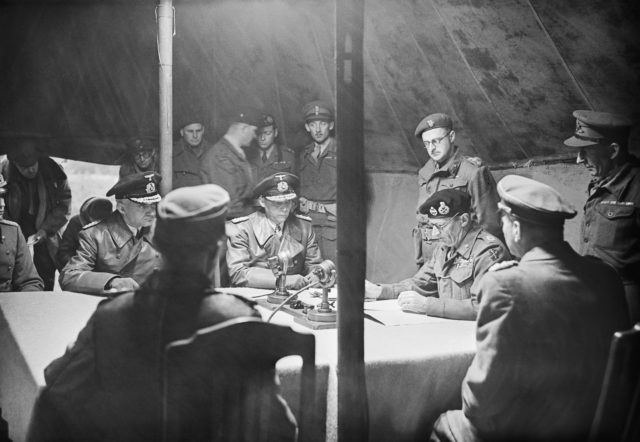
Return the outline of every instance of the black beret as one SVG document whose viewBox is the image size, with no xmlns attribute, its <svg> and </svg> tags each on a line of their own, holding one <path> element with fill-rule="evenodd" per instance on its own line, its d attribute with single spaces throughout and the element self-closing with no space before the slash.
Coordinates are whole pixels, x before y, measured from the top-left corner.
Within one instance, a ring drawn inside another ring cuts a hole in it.
<svg viewBox="0 0 640 442">
<path fill-rule="evenodd" d="M 498 182 L 497 189 L 501 200 L 498 204 L 499 208 L 518 218 L 540 224 L 554 224 L 561 223 L 566 219 L 573 218 L 576 214 L 576 210 L 552 187 L 532 179 L 517 175 L 507 175 Z"/>
<path fill-rule="evenodd" d="M 246 108 L 248 109 L 243 109 L 234 114 L 229 120 L 230 123 L 243 123 L 252 126 L 259 127 L 263 119 L 263 114 L 251 108 Z"/>
<path fill-rule="evenodd" d="M 254 198 L 257 198 L 261 196 L 271 201 L 285 201 L 297 198 L 296 191 L 300 182 L 296 175 L 286 172 L 274 174 L 265 178 L 258 183 L 253 190 Z"/>
<path fill-rule="evenodd" d="M 451 117 L 449 115 L 442 113 L 435 113 L 427 116 L 422 119 L 418 124 L 415 130 L 415 136 L 420 139 L 423 132 L 434 129 L 439 128 L 444 128 L 449 130 L 453 130 L 453 125 Z"/>
<path fill-rule="evenodd" d="M 161 198 L 157 187 L 161 180 L 161 176 L 156 172 L 141 172 L 134 174 L 128 175 L 122 178 L 107 192 L 106 196 L 115 195 L 115 199 L 129 199 L 135 202 L 146 204 L 151 204 L 159 202 Z"/>
<path fill-rule="evenodd" d="M 419 209 L 419 213 L 428 215 L 431 218 L 449 218 L 461 213 L 469 213 L 471 201 L 469 194 L 463 191 L 454 189 L 444 189 L 436 192 L 423 203 Z"/>
<path fill-rule="evenodd" d="M 602 140 L 606 138 L 628 137 L 631 125 L 631 119 L 623 115 L 604 112 L 599 112 L 587 110 L 575 110 L 572 115 L 576 118 L 576 127 L 573 136 L 563 141 L 566 146 L 579 148 L 596 145 Z"/>
</svg>

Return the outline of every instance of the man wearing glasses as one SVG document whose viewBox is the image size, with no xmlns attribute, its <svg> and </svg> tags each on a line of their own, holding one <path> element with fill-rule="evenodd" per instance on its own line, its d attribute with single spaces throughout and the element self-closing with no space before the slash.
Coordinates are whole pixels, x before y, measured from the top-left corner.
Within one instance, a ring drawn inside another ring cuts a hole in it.
<svg viewBox="0 0 640 442">
<path fill-rule="evenodd" d="M 128 151 L 128 158 L 121 166 L 119 170 L 119 178 L 137 173 L 146 172 L 158 171 L 159 167 L 157 155 L 157 140 L 151 137 L 137 137 L 128 140 L 126 143 Z"/>
<path fill-rule="evenodd" d="M 471 217 L 475 220 L 488 232 L 501 239 L 501 232 L 496 207 L 498 199 L 495 180 L 489 170 L 479 158 L 464 156 L 454 143 L 455 133 L 451 117 L 443 113 L 436 113 L 427 116 L 420 121 L 415 130 L 415 136 L 423 142 L 430 158 L 419 172 L 419 189 L 418 208 L 437 191 L 442 189 L 453 188 L 467 192 L 471 198 Z M 429 226 L 425 215 L 418 213 L 416 217 L 418 222 L 413 231 L 413 235 L 416 255 L 416 263 L 420 266 L 429 261 L 435 249 L 437 242 Z"/>
<path fill-rule="evenodd" d="M 438 243 L 432 257 L 413 277 L 397 283 L 377 285 L 365 280 L 365 298 L 382 300 L 397 298 L 400 306 L 404 311 L 452 319 L 476 320 L 478 301 L 476 294 L 477 283 L 490 267 L 510 257 L 509 252 L 501 241 L 487 232 L 475 222 L 471 214 L 471 198 L 466 192 L 455 189 L 445 189 L 436 192 L 420 206 L 419 213 L 426 217 L 434 239 L 438 237 Z"/>
<path fill-rule="evenodd" d="M 153 246 L 150 237 L 150 232 L 156 218 L 156 205 L 161 199 L 157 188 L 161 178 L 157 172 L 133 174 L 122 178 L 107 192 L 107 196 L 115 195 L 117 209 L 103 220 L 87 224 L 79 233 L 79 245 L 76 253 L 63 268 L 60 275 L 60 286 L 64 290 L 96 295 L 116 294 L 137 289 L 160 264 L 160 256 Z"/>
</svg>

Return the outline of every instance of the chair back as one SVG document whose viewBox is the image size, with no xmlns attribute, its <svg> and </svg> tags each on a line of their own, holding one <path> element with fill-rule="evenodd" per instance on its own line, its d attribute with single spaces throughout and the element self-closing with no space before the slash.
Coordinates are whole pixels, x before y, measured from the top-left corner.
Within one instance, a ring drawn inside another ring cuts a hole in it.
<svg viewBox="0 0 640 442">
<path fill-rule="evenodd" d="M 612 340 L 610 351 L 602 388 L 590 434 L 590 441 L 627 442 L 640 440 L 640 322 L 630 330 L 615 333 Z"/>
<path fill-rule="evenodd" d="M 307 441 L 313 414 L 315 387 L 315 337 L 310 334 L 297 333 L 288 327 L 267 323 L 255 318 L 243 317 L 233 319 L 199 330 L 190 338 L 172 342 L 166 346 L 163 379 L 163 441 L 257 441 L 282 440 L 276 422 L 285 421 L 284 407 L 276 394 L 278 387 L 274 379 L 276 362 L 285 356 L 298 355 L 302 357 L 302 368 L 299 401 L 300 405 L 297 419 L 299 431 L 298 440 Z M 292 429 L 280 428 L 284 432 Z"/>
</svg>

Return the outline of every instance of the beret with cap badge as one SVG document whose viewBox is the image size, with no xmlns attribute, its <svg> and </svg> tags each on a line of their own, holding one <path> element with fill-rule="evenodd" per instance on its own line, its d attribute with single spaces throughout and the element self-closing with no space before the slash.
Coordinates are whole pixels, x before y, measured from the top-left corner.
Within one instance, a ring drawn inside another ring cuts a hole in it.
<svg viewBox="0 0 640 442">
<path fill-rule="evenodd" d="M 442 113 L 435 113 L 427 116 L 422 119 L 418 124 L 415 130 L 415 136 L 420 139 L 423 132 L 433 129 L 440 128 L 444 128 L 449 130 L 453 130 L 453 125 L 451 117 L 449 115 Z"/>
<path fill-rule="evenodd" d="M 497 189 L 501 200 L 498 204 L 499 208 L 513 216 L 527 221 L 545 225 L 560 224 L 566 219 L 573 218 L 577 212 L 554 188 L 532 179 L 517 175 L 506 175 L 497 183 Z"/>
<path fill-rule="evenodd" d="M 230 123 L 243 123 L 252 126 L 259 127 L 263 119 L 263 114 L 252 108 L 245 108 L 247 109 L 242 109 L 237 112 L 230 117 L 229 120 Z"/>
<path fill-rule="evenodd" d="M 450 218 L 456 215 L 469 212 L 471 203 L 470 196 L 464 191 L 453 189 L 444 189 L 436 192 L 425 201 L 419 208 L 419 213 L 428 215 L 429 218 Z"/>
</svg>

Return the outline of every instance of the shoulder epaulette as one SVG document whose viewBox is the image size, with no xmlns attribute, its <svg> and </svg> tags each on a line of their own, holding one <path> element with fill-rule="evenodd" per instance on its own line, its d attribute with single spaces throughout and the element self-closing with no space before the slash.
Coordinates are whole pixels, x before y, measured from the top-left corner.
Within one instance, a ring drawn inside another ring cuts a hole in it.
<svg viewBox="0 0 640 442">
<path fill-rule="evenodd" d="M 300 219 L 302 219 L 309 222 L 312 222 L 312 219 L 308 216 L 296 213 L 295 216 Z"/>
<path fill-rule="evenodd" d="M 237 217 L 231 220 L 232 223 L 236 224 L 242 222 L 243 222 L 249 219 L 249 217 L 248 215 L 246 216 Z"/>
<path fill-rule="evenodd" d="M 487 270 L 492 272 L 505 269 L 510 268 L 517 265 L 518 263 L 517 261 L 513 260 L 507 260 L 509 261 L 504 261 L 497 263 L 494 264 Z"/>
<path fill-rule="evenodd" d="M 103 220 L 95 220 L 83 226 L 82 229 L 83 230 L 87 229 L 96 225 L 100 223 Z"/>
<path fill-rule="evenodd" d="M 16 227 L 19 226 L 18 224 L 12 221 L 0 218 L 0 224 L 2 224 Z"/>
<path fill-rule="evenodd" d="M 466 160 L 472 164 L 478 167 L 482 166 L 483 164 L 482 160 L 478 157 L 464 157 L 465 159 Z"/>
</svg>

